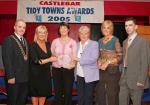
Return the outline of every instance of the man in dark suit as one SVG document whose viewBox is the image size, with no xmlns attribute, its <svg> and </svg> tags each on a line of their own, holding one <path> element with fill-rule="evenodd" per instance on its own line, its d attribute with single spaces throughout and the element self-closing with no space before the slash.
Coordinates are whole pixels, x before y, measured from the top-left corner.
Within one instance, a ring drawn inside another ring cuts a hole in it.
<svg viewBox="0 0 150 105">
<path fill-rule="evenodd" d="M 6 38 L 3 43 L 2 46 L 2 57 L 5 70 L 6 76 L 6 82 L 8 97 L 8 105 L 25 105 L 26 98 L 27 94 L 28 86 L 27 81 L 28 83 L 28 68 L 29 64 L 28 55 L 28 44 L 27 42 L 23 36 L 25 32 L 26 28 L 26 24 L 24 21 L 20 19 L 15 22 L 14 29 L 14 33 Z"/>
<path fill-rule="evenodd" d="M 149 49 L 149 45 L 148 41 L 137 34 L 136 29 L 137 29 L 136 20 L 133 18 L 128 18 L 125 22 L 125 29 L 128 35 L 128 37 L 123 43 L 123 53 L 124 63 L 124 67 L 122 71 L 122 75 L 120 81 L 120 86 L 119 101 L 119 105 L 129 105 L 129 104 L 130 97 L 133 103 L 133 105 L 141 105 L 141 98 L 143 93 L 143 89 L 148 88 L 149 82 L 148 83 L 149 78 L 148 77 L 149 53 L 148 54 Z"/>
</svg>

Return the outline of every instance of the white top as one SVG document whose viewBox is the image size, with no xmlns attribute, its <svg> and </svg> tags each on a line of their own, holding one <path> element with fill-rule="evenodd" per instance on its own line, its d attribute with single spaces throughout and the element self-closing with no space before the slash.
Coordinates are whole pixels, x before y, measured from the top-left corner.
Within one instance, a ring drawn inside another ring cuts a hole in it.
<svg viewBox="0 0 150 105">
<path fill-rule="evenodd" d="M 77 52 L 77 57 L 80 59 L 84 50 L 85 46 L 87 45 L 89 41 L 86 41 L 83 47 L 82 43 L 81 45 L 81 41 L 80 43 L 78 53 Z M 78 62 L 77 65 L 77 75 L 81 77 L 84 77 L 84 74 L 82 66 L 81 67 L 80 62 Z"/>
</svg>

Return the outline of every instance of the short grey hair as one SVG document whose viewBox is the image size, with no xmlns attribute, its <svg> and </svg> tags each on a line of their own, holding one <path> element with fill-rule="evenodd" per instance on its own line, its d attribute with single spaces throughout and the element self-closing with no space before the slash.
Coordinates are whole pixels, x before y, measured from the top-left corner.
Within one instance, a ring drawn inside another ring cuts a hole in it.
<svg viewBox="0 0 150 105">
<path fill-rule="evenodd" d="M 90 28 L 89 27 L 84 25 L 85 26 L 82 26 L 80 27 L 78 32 L 82 33 L 83 32 L 90 32 Z"/>
</svg>

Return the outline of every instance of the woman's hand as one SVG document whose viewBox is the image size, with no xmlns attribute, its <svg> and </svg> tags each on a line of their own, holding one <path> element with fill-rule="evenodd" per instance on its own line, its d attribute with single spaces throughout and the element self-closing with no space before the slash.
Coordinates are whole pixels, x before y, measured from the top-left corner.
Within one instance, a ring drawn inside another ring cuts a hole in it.
<svg viewBox="0 0 150 105">
<path fill-rule="evenodd" d="M 74 61 L 79 62 L 81 60 L 77 57 L 73 58 Z"/>
<path fill-rule="evenodd" d="M 108 61 L 100 65 L 100 70 L 106 70 L 106 69 L 110 63 L 110 61 Z"/>
<path fill-rule="evenodd" d="M 56 62 L 57 61 L 57 57 L 56 56 L 52 56 L 49 58 L 50 62 Z"/>
<path fill-rule="evenodd" d="M 40 59 L 39 62 L 40 65 L 45 64 L 50 62 L 54 62 L 57 61 L 57 57 L 55 56 L 51 56 L 51 57 L 44 59 Z"/>
<path fill-rule="evenodd" d="M 97 63 L 99 69 L 101 69 L 102 64 L 101 63 Z"/>
</svg>

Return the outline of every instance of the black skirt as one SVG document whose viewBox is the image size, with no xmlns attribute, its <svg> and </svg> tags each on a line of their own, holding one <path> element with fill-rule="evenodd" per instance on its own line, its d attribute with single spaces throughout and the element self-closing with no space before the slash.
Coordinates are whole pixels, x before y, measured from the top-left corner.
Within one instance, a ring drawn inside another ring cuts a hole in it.
<svg viewBox="0 0 150 105">
<path fill-rule="evenodd" d="M 51 96 L 52 90 L 52 83 L 50 75 L 48 72 L 50 70 L 38 70 L 38 73 L 37 70 L 32 70 L 30 77 L 29 86 L 29 92 L 30 96 L 44 96 L 42 97 L 47 96 L 45 97 L 50 96 Z"/>
</svg>

